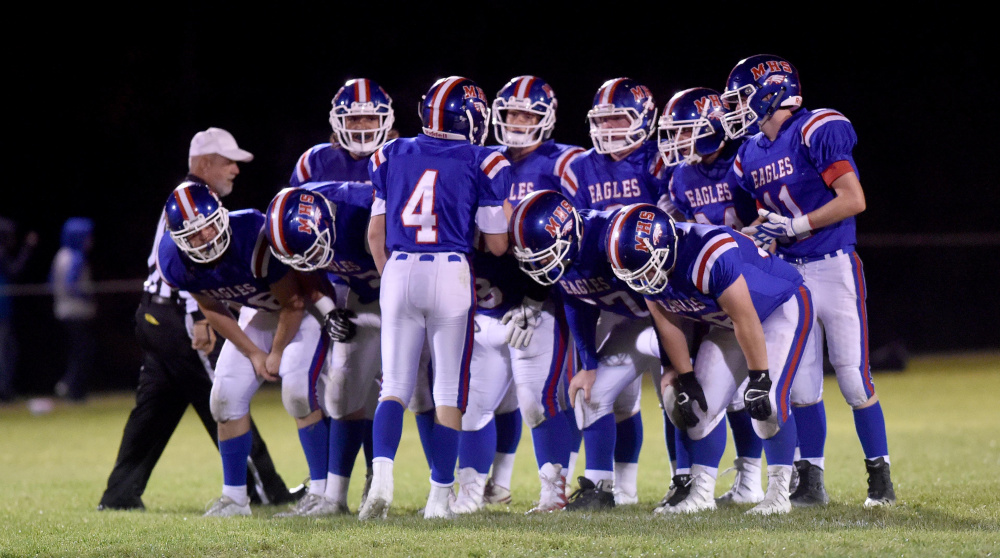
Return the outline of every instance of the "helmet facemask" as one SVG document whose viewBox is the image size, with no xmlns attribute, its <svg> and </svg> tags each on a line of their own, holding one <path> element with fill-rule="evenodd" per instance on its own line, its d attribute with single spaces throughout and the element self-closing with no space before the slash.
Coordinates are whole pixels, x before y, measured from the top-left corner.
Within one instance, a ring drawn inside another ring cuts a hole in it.
<svg viewBox="0 0 1000 558">
<path fill-rule="evenodd" d="M 228 219 L 228 210 L 220 206 L 208 218 L 201 214 L 196 215 L 193 219 L 184 221 L 182 230 L 176 231 L 171 230 L 170 234 L 178 247 L 194 262 L 204 264 L 212 263 L 220 258 L 226 252 L 231 240 L 231 232 Z M 211 239 L 202 240 L 203 231 L 211 227 L 217 232 Z"/>
<path fill-rule="evenodd" d="M 339 144 L 345 149 L 353 154 L 363 157 L 371 155 L 383 145 L 394 122 L 394 114 L 391 106 L 383 103 L 376 104 L 369 102 L 353 102 L 349 109 L 343 105 L 335 105 L 330 114 L 330 123 Z M 360 128 L 356 128 L 356 122 L 355 118 L 360 116 L 369 116 L 377 119 L 377 125 Z"/>
<path fill-rule="evenodd" d="M 635 109 L 618 107 L 613 104 L 604 104 L 596 106 L 588 112 L 588 118 L 590 125 L 590 135 L 596 152 L 603 154 L 612 154 L 627 150 L 645 141 L 649 136 L 650 132 L 644 124 L 643 114 L 638 113 Z M 624 117 L 628 119 L 628 125 L 624 127 L 602 127 L 606 120 L 614 117 Z M 650 120 L 655 122 L 655 109 Z"/>
<path fill-rule="evenodd" d="M 506 99 L 497 97 L 494 101 L 492 112 L 495 138 L 498 143 L 510 147 L 521 148 L 536 145 L 547 139 L 551 136 L 555 123 L 555 100 L 549 105 L 539 101 L 532 103 L 530 99 L 510 97 Z M 536 115 L 540 118 L 536 124 L 512 124 L 507 122 L 508 111 L 519 111 Z"/>
</svg>

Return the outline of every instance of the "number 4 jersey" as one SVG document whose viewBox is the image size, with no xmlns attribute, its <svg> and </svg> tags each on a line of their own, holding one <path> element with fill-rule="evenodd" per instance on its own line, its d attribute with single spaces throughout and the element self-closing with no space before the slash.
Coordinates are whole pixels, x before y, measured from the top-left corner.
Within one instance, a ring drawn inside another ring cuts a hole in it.
<svg viewBox="0 0 1000 558">
<path fill-rule="evenodd" d="M 413 138 L 399 138 L 384 145 L 370 158 L 369 171 L 374 187 L 373 215 L 386 213 L 386 245 L 390 251 L 418 252 L 456 252 L 468 254 L 472 251 L 475 223 L 486 233 L 505 233 L 506 227 L 502 206 L 512 180 L 509 161 L 494 150 L 461 141 L 433 138 L 423 134 Z"/>
<path fill-rule="evenodd" d="M 281 308 L 270 291 L 270 285 L 279 281 L 290 269 L 272 256 L 264 230 L 264 216 L 260 211 L 252 209 L 229 212 L 231 242 L 225 253 L 212 264 L 196 264 L 186 257 L 168 234 L 162 235 L 157 251 L 157 265 L 164 280 L 173 287 L 213 298 L 227 304 L 244 305 L 261 310 L 276 311 Z"/>
</svg>

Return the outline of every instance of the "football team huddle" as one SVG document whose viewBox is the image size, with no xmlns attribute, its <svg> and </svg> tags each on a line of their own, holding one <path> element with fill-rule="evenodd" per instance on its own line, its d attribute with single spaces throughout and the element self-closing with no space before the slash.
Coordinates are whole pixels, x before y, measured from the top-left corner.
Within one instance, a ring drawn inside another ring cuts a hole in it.
<svg viewBox="0 0 1000 558">
<path fill-rule="evenodd" d="M 431 477 L 424 518 L 450 518 L 511 501 L 511 479 L 523 422 L 530 427 L 539 480 L 538 503 L 527 513 L 568 512 L 637 504 L 638 457 L 643 440 L 641 390 L 648 373 L 657 392 L 672 481 L 652 514 L 696 513 L 727 505 L 748 505 L 747 514 L 787 514 L 795 506 L 822 506 L 829 502 L 824 483 L 826 416 L 822 395 L 825 354 L 853 415 L 869 478 L 865 508 L 895 503 L 884 418 L 870 375 L 864 275 L 855 247 L 855 216 L 866 207 L 852 152 L 857 139 L 851 121 L 833 109 L 806 110 L 797 69 L 782 57 L 760 54 L 738 61 L 721 92 L 700 86 L 676 92 L 659 112 L 649 87 L 627 77 L 611 79 L 599 86 L 588 114 L 592 148 L 554 142 L 557 100 L 551 85 L 536 75 L 514 77 L 490 100 L 474 81 L 456 75 L 435 81 L 419 103 L 422 134 L 397 138 L 391 97 L 372 79 L 350 79 L 332 99 L 330 140 L 302 154 L 288 182 L 265 208 L 228 211 L 208 185 L 188 179 L 170 194 L 165 209 L 168 232 L 155 249 L 157 269 L 171 286 L 191 293 L 211 327 L 225 338 L 210 391 L 223 468 L 223 491 L 206 516 L 250 515 L 247 482 L 251 399 L 264 381 L 280 382 L 282 402 L 297 426 L 310 477 L 307 494 L 279 516 L 319 516 L 350 513 L 347 486 L 361 450 L 368 468 L 358 513 L 361 520 L 386 518 L 393 501 L 393 471 L 407 409 L 413 413 Z M 730 490 L 715 498 L 717 478 L 729 431 L 735 444 L 735 479 Z M 584 473 L 570 486 L 578 455 L 584 447 Z M 497 145 L 484 145 L 491 129 Z"/>
</svg>

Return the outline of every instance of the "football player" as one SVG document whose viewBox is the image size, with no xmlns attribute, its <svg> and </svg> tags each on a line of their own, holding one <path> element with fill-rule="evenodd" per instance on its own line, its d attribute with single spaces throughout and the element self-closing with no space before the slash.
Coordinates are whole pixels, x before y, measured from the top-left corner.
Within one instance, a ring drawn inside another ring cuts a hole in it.
<svg viewBox="0 0 1000 558">
<path fill-rule="evenodd" d="M 641 374 L 645 371 L 659 372 L 657 362 L 636 350 L 637 337 L 651 325 L 641 296 L 633 292 L 614 276 L 608 263 L 603 241 L 612 211 L 577 210 L 565 195 L 548 189 L 530 193 L 515 209 L 511 218 L 515 255 L 523 271 L 542 285 L 558 285 L 566 316 L 581 362 L 569 385 L 569 397 L 586 445 L 586 470 L 566 510 L 599 509 L 637 502 L 637 464 L 640 444 L 626 446 L 615 443 L 620 434 L 641 442 L 641 423 L 638 412 Z"/>
<path fill-rule="evenodd" d="M 359 515 L 361 519 L 385 517 L 393 499 L 393 465 L 402 430 L 403 413 L 416 385 L 420 350 L 427 337 L 434 369 L 433 390 L 437 421 L 432 432 L 431 490 L 424 511 L 424 518 L 452 518 L 453 484 L 463 412 L 466 408 L 476 299 L 474 279 L 470 263 L 475 226 L 481 231 L 486 248 L 497 257 L 508 251 L 507 225 L 502 206 L 511 179 L 509 162 L 500 154 L 481 146 L 488 132 L 490 110 L 484 92 L 474 81 L 457 75 L 435 81 L 419 105 L 423 132 L 416 137 L 395 139 L 378 149 L 370 159 L 369 172 L 375 191 L 368 236 L 372 254 L 383 281 L 380 290 L 383 384 L 373 426 L 374 446 L 374 475 L 371 489 Z"/>
<path fill-rule="evenodd" d="M 247 460 L 251 447 L 249 409 L 250 399 L 264 381 L 281 381 L 282 399 L 287 411 L 295 418 L 312 479 L 317 466 L 325 470 L 327 439 L 315 436 L 323 415 L 316 393 L 316 383 L 325 366 L 328 341 L 316 319 L 305 313 L 299 275 L 271 258 L 263 230 L 264 217 L 258 210 L 227 211 L 208 187 L 199 183 L 183 182 L 171 194 L 164 207 L 170 234 L 159 242 L 156 264 L 163 278 L 171 287 L 190 291 L 212 328 L 226 339 L 217 362 L 211 395 L 211 410 L 218 424 L 219 448 L 223 466 L 223 494 L 204 515 L 209 516 L 251 515 L 246 489 Z M 238 307 L 239 321 L 230 312 Z"/>
<path fill-rule="evenodd" d="M 289 186 L 296 187 L 308 182 L 331 181 L 371 182 L 368 173 L 368 158 L 393 135 L 394 112 L 391 98 L 379 84 L 369 79 L 359 78 L 348 80 L 334 95 L 329 119 L 333 131 L 329 142 L 315 145 L 301 155 L 290 178 Z"/>
<path fill-rule="evenodd" d="M 792 64 L 779 56 L 760 54 L 739 61 L 731 71 L 723 97 L 736 107 L 724 120 L 730 137 L 744 133 L 747 126 L 756 124 L 760 131 L 741 144 L 733 166 L 739 185 L 756 199 L 761 221 L 742 230 L 763 245 L 774 245 L 778 256 L 797 268 L 815 297 L 818 326 L 814 331 L 804 371 L 793 386 L 792 399 L 799 428 L 800 459 L 796 463 L 800 481 L 791 501 L 797 505 L 822 505 L 828 502 L 823 480 L 826 420 L 822 394 L 822 369 L 824 340 L 842 393 L 853 411 L 856 430 L 863 450 L 868 477 L 868 492 L 864 507 L 889 505 L 895 502 L 884 417 L 873 383 L 869 361 L 865 279 L 861 260 L 855 250 L 856 234 L 855 216 L 867 206 L 852 152 L 858 138 L 851 123 L 843 114 L 831 109 L 808 110 L 804 107 L 799 74 Z"/>
<path fill-rule="evenodd" d="M 815 320 L 808 290 L 797 270 L 755 246 L 754 241 L 726 227 L 684 223 L 676 224 L 663 210 L 651 204 L 634 204 L 621 209 L 613 218 L 606 240 L 608 257 L 615 276 L 646 297 L 663 349 L 676 374 L 664 374 L 662 388 L 670 420 L 688 433 L 683 439 L 692 460 L 690 490 L 685 499 L 656 508 L 655 514 L 691 513 L 715 508 L 714 491 L 718 464 L 725 447 L 724 413 L 738 388 L 748 379 L 743 395 L 754 429 L 763 440 L 768 462 L 768 487 L 764 499 L 747 513 L 767 515 L 790 512 L 789 487 L 796 440 L 795 422 L 790 410 L 789 390 L 804 351 L 806 340 Z M 697 356 L 692 363 L 681 320 L 686 318 L 714 325 L 699 343 Z"/>
<path fill-rule="evenodd" d="M 735 177 L 729 175 L 740 140 L 727 140 L 722 124 L 726 112 L 717 91 L 699 87 L 678 91 L 667 103 L 658 122 L 658 147 L 665 164 L 674 168 L 669 184 L 670 204 L 675 212 L 671 216 L 680 221 L 729 226 L 738 230 L 756 218 L 756 208 L 752 198 L 743 190 L 735 187 Z M 741 388 L 726 413 L 731 428 L 736 449 L 734 467 L 736 474 L 732 488 L 716 501 L 720 503 L 758 503 L 765 497 L 761 485 L 761 459 L 763 444 L 751 427 L 751 419 L 744 407 Z M 686 490 L 690 485 L 689 456 L 681 450 L 679 458 L 683 461 L 675 471 L 675 476 L 680 476 L 673 484 L 680 490 Z M 705 325 L 696 326 L 688 321 L 685 326 L 692 327 L 696 338 L 704 335 Z"/>
</svg>

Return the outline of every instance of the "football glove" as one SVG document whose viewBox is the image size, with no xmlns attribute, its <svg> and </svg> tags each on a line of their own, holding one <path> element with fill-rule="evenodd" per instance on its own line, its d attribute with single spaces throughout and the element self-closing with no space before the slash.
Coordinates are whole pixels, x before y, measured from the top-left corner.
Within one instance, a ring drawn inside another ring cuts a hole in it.
<svg viewBox="0 0 1000 558">
<path fill-rule="evenodd" d="M 749 382 L 744 394 L 744 398 L 745 406 L 752 418 L 761 421 L 766 420 L 771 414 L 771 407 L 769 398 L 769 394 L 772 384 L 769 378 L 768 370 L 749 370 Z"/>
<path fill-rule="evenodd" d="M 355 335 L 357 330 L 355 324 L 349 319 L 357 317 L 355 313 L 348 309 L 339 308 L 331 311 L 324 316 L 323 327 L 328 336 L 335 342 L 349 342 Z"/>
<path fill-rule="evenodd" d="M 676 381 L 677 391 L 676 404 L 682 420 L 684 424 L 685 429 L 693 427 L 698 424 L 699 419 L 695 412 L 694 403 L 697 402 L 701 407 L 704 412 L 707 412 L 707 402 L 703 390 L 693 372 L 689 373 L 678 374 Z"/>
<path fill-rule="evenodd" d="M 534 329 L 539 323 L 543 301 L 538 301 L 525 297 L 520 305 L 514 307 L 507 311 L 501 319 L 501 323 L 507 326 L 506 341 L 509 346 L 514 349 L 526 348 L 530 343 Z"/>
<path fill-rule="evenodd" d="M 799 239 L 809 235 L 812 230 L 808 217 L 805 215 L 793 218 L 789 218 L 762 208 L 758 210 L 759 216 L 768 220 L 761 223 L 756 226 L 758 234 L 762 234 L 774 239 L 796 238 Z"/>
</svg>

